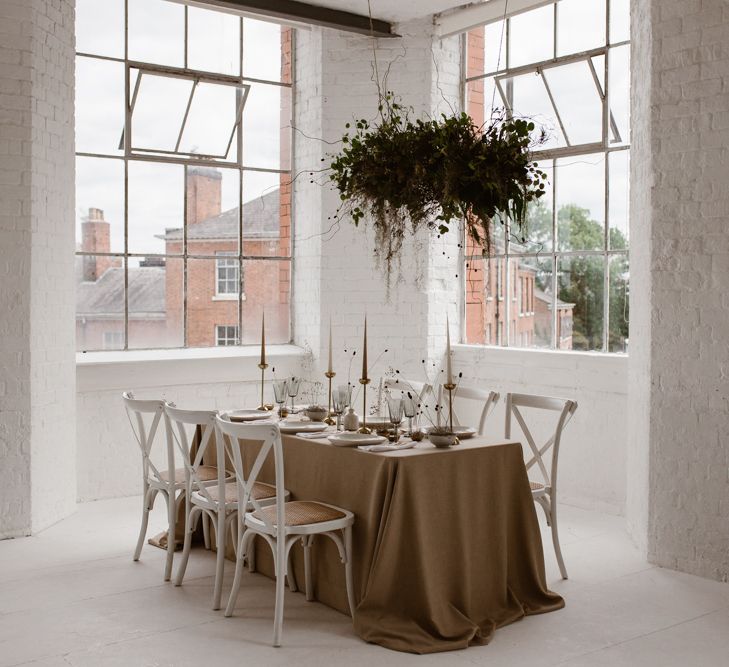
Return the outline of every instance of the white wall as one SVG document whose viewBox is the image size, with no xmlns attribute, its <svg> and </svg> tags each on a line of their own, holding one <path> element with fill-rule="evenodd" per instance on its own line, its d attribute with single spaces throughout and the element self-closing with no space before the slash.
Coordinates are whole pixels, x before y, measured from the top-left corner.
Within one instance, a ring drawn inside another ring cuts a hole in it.
<svg viewBox="0 0 729 667">
<path fill-rule="evenodd" d="M 505 412 L 503 398 L 507 392 L 535 393 L 572 399 L 578 401 L 578 409 L 564 432 L 560 453 L 558 488 L 560 502 L 621 515 L 625 511 L 627 463 L 627 357 L 601 354 L 519 350 L 504 348 L 459 345 L 454 348 L 454 371 L 463 372 L 462 385 L 501 392 L 502 399 L 487 423 L 487 433 L 495 438 L 503 438 Z M 544 442 L 555 419 L 548 422 L 536 418 L 537 433 Z M 511 438 L 524 440 L 517 429 Z"/>
<path fill-rule="evenodd" d="M 633 157 L 646 171 L 634 171 L 634 189 L 639 193 L 649 192 L 634 222 L 646 231 L 640 236 L 641 260 L 650 266 L 651 281 L 631 281 L 631 306 L 640 304 L 651 324 L 644 346 L 631 350 L 631 362 L 638 370 L 649 368 L 650 384 L 631 386 L 634 397 L 648 413 L 649 441 L 643 443 L 648 455 L 648 558 L 657 564 L 721 580 L 729 580 L 729 382 L 729 300 L 729 180 L 729 7 L 724 0 L 639 0 L 633 10 L 635 70 L 644 74 L 641 83 L 634 82 L 634 89 L 649 98 L 647 104 L 634 106 L 636 128 L 645 132 L 644 140 L 633 146 Z"/>
<path fill-rule="evenodd" d="M 73 119 L 74 89 L 74 0 L 5 0 L 0 6 L 0 278 L 0 459 L 0 538 L 36 532 L 72 512 L 75 506 L 75 480 L 74 257 L 74 136 Z"/>
<path fill-rule="evenodd" d="M 127 419 L 121 396 L 123 391 L 131 390 L 137 398 L 165 398 L 181 408 L 219 410 L 249 408 L 260 404 L 260 372 L 257 367 L 259 351 L 252 348 L 237 350 L 221 348 L 206 350 L 160 351 L 120 353 L 93 353 L 81 355 L 77 367 L 78 398 L 77 405 L 78 456 L 77 460 L 78 500 L 83 501 L 140 494 L 141 485 L 141 455 Z M 265 401 L 274 402 L 270 380 L 274 369 L 278 378 L 301 374 L 303 355 L 302 350 L 286 345 L 267 347 L 268 366 Z M 160 439 L 155 446 L 165 447 Z"/>
</svg>

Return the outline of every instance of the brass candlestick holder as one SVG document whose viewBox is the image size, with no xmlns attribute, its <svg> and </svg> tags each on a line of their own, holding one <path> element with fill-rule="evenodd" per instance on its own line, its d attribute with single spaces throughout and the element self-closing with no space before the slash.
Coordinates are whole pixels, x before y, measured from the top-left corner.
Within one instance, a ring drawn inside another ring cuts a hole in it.
<svg viewBox="0 0 729 667">
<path fill-rule="evenodd" d="M 328 405 L 327 418 L 323 421 L 329 425 L 334 425 L 336 422 L 333 417 L 332 406 L 332 380 L 337 374 L 333 371 L 327 371 L 324 376 L 328 378 Z"/>
<path fill-rule="evenodd" d="M 370 434 L 373 432 L 366 425 L 366 387 L 370 382 L 370 378 L 360 378 L 359 382 L 363 387 L 363 407 L 362 424 L 358 431 L 359 433 L 366 434 Z"/>
<path fill-rule="evenodd" d="M 261 370 L 261 405 L 256 409 L 266 411 L 272 409 L 264 403 L 264 390 L 265 370 L 269 365 L 265 363 L 259 363 L 258 366 Z"/>
<path fill-rule="evenodd" d="M 447 383 L 442 386 L 448 391 L 449 397 L 449 430 L 452 435 L 453 432 L 453 412 L 452 403 L 453 391 L 456 389 L 457 385 L 453 383 Z"/>
</svg>

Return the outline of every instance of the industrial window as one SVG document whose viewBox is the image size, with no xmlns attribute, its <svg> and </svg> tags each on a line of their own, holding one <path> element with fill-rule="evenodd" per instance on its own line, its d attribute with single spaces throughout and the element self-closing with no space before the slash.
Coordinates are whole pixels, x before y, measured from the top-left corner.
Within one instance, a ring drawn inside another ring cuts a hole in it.
<svg viewBox="0 0 729 667">
<path fill-rule="evenodd" d="M 268 342 L 283 343 L 290 341 L 291 233 L 291 134 L 294 30 L 274 23 L 162 0 L 76 0 L 76 47 L 77 350 L 173 348 L 253 343 L 260 337 L 260 319 L 265 305 Z M 231 323 L 221 338 L 217 322 Z M 241 276 L 246 276 L 246 294 L 240 288 Z"/>
<path fill-rule="evenodd" d="M 629 283 L 628 250 L 630 49 L 628 0 L 560 0 L 471 30 L 465 38 L 465 107 L 478 125 L 488 121 L 494 108 L 502 107 L 515 116 L 528 117 L 548 131 L 547 141 L 534 153 L 540 169 L 548 174 L 547 194 L 529 208 L 526 234 L 522 238 L 509 223 L 495 225 L 492 257 L 486 258 L 470 242 L 466 246 L 466 341 L 488 344 L 491 323 L 497 331 L 519 327 L 519 332 L 506 330 L 496 344 L 570 350 L 626 352 L 628 345 L 628 303 Z M 496 303 L 487 298 L 495 291 L 508 293 L 521 284 L 521 301 Z M 514 307 L 523 315 L 516 323 L 513 316 Z M 515 284 L 501 286 L 502 278 Z"/>
</svg>

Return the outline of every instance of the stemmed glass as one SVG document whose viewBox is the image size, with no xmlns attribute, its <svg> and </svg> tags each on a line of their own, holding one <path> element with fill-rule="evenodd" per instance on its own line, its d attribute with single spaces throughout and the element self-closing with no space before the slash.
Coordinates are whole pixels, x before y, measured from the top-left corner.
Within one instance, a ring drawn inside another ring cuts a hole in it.
<svg viewBox="0 0 729 667">
<path fill-rule="evenodd" d="M 288 393 L 288 380 L 274 380 L 273 385 L 275 400 L 279 407 L 278 412 L 279 418 L 283 418 L 283 406 L 286 401 Z"/>
<path fill-rule="evenodd" d="M 334 414 L 335 414 L 337 419 L 336 428 L 337 432 L 341 430 L 341 416 L 347 406 L 351 401 L 351 389 L 346 386 L 339 386 L 332 394 L 332 402 Z"/>
<path fill-rule="evenodd" d="M 398 398 L 396 399 L 388 395 L 387 400 L 388 409 L 390 420 L 394 427 L 394 442 L 397 443 L 399 439 L 399 426 L 402 421 L 403 415 L 403 398 Z"/>
<path fill-rule="evenodd" d="M 292 408 L 291 410 L 292 414 L 295 413 L 294 400 L 295 397 L 298 396 L 301 382 L 301 378 L 293 377 L 288 380 L 287 392 L 292 401 Z"/>
<path fill-rule="evenodd" d="M 417 403 L 409 395 L 407 398 L 403 398 L 403 409 L 404 415 L 409 421 L 409 435 L 412 436 L 413 430 L 413 419 L 416 415 L 417 411 Z"/>
</svg>

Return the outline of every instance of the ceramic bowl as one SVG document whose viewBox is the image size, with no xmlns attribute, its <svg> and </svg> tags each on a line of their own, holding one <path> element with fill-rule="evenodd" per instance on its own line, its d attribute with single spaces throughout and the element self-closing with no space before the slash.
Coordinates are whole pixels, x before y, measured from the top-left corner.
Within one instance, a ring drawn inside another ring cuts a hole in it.
<svg viewBox="0 0 729 667">
<path fill-rule="evenodd" d="M 458 444 L 459 440 L 455 434 L 447 433 L 436 434 L 434 433 L 429 433 L 428 438 L 433 445 L 438 448 L 448 448 Z"/>
<path fill-rule="evenodd" d="M 307 408 L 304 412 L 305 416 L 315 422 L 322 422 L 326 417 L 328 413 L 326 409 L 322 408 Z"/>
</svg>

